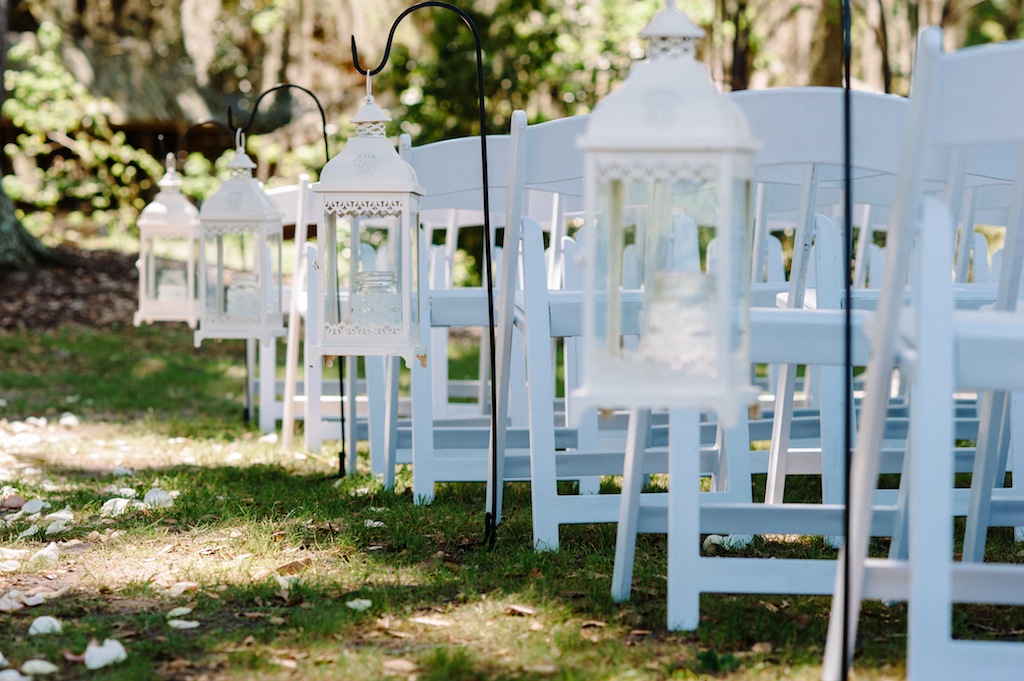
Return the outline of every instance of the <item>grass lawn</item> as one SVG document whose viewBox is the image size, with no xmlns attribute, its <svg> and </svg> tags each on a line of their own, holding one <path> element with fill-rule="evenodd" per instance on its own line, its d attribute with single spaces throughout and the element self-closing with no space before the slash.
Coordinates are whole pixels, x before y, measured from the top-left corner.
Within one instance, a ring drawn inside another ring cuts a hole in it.
<svg viewBox="0 0 1024 681">
<path fill-rule="evenodd" d="M 385 491 L 368 473 L 337 480 L 333 443 L 320 455 L 286 450 L 242 422 L 243 355 L 241 342 L 208 342 L 197 351 L 186 327 L 154 327 L 0 334 L 0 488 L 49 503 L 42 516 L 67 508 L 72 520 L 48 536 L 49 520 L 0 511 L 0 598 L 13 591 L 42 595 L 42 604 L 0 614 L 0 652 L 15 669 L 34 657 L 55 663 L 61 679 L 638 679 L 818 679 L 830 598 L 708 595 L 701 599 L 702 621 L 695 633 L 665 630 L 665 537 L 644 535 L 639 542 L 632 602 L 616 605 L 609 596 L 614 548 L 613 525 L 565 527 L 560 552 L 539 554 L 532 550 L 528 487 L 508 485 L 504 521 L 493 549 L 477 544 L 483 533 L 484 485 L 442 485 L 432 506 L 414 506 L 408 469 L 401 472 L 395 491 Z M 905 605 L 868 603 L 862 620 L 855 679 L 898 679 L 904 677 Z M 1024 639 L 1024 611 L 1014 608 L 956 608 L 955 619 L 961 636 Z M 118 639 L 128 652 L 125 662 L 93 671 L 64 655 L 81 653 L 92 639 Z M 743 554 L 831 556 L 818 538 L 757 540 Z M 153 487 L 172 493 L 173 506 L 132 508 L 117 516 L 103 509 L 111 498 L 143 495 Z M 1024 562 L 1024 552 L 1003 533 L 992 531 L 998 558 Z M 63 633 L 29 636 L 30 623 L 41 614 L 61 619 Z M 53 542 L 59 552 L 55 560 L 29 558 Z"/>
</svg>

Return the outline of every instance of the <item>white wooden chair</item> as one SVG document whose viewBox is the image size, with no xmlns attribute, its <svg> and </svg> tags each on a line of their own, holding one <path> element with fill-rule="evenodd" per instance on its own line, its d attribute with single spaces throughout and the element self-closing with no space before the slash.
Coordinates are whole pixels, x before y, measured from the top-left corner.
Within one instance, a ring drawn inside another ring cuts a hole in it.
<svg viewBox="0 0 1024 681">
<path fill-rule="evenodd" d="M 1024 68 L 1024 41 L 943 53 L 941 30 L 930 26 L 919 35 L 911 100 L 912 110 L 899 191 L 889 235 L 885 277 L 872 332 L 872 354 L 851 481 L 851 534 L 844 550 L 852 567 L 848 584 L 838 574 L 826 652 L 825 679 L 840 679 L 844 645 L 852 651 L 861 599 L 871 597 L 872 585 L 888 581 L 886 599 L 908 599 L 907 671 L 910 679 L 1019 679 L 1024 668 L 1024 644 L 952 639 L 952 604 L 958 602 L 1024 604 L 1024 567 L 953 561 L 951 517 L 955 511 L 951 477 L 954 468 L 953 391 L 969 387 L 990 395 L 983 401 L 967 527 L 978 536 L 965 546 L 965 557 L 981 545 L 989 524 L 1020 525 L 1024 503 L 992 487 L 1002 467 L 1002 407 L 1009 392 L 1024 385 L 1024 319 L 1015 311 L 1020 282 L 1024 209 L 1024 90 L 1006 86 L 1004 76 Z M 952 233 L 961 212 L 956 207 L 963 196 L 955 191 L 923 203 L 923 176 L 936 158 L 944 162 L 953 188 L 965 186 L 973 148 L 985 148 L 1000 144 L 1014 160 L 1013 199 L 1007 218 L 1007 254 L 994 310 L 957 311 L 951 276 L 953 270 Z M 901 500 L 908 530 L 905 559 L 866 559 L 867 542 L 871 534 L 869 504 L 877 481 L 889 378 L 895 365 L 905 368 L 911 384 L 910 443 L 905 470 L 906 494 Z M 914 264 L 910 309 L 904 307 L 903 286 L 911 260 Z M 849 638 L 844 642 L 843 612 Z"/>
</svg>

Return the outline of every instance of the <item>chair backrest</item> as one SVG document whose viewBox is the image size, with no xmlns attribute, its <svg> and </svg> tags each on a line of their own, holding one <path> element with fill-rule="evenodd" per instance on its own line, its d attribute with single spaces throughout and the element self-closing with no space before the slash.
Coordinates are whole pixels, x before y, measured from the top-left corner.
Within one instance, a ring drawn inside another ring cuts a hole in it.
<svg viewBox="0 0 1024 681">
<path fill-rule="evenodd" d="M 767 281 L 766 271 L 775 265 L 766 261 L 771 242 L 769 232 L 784 227 L 796 229 L 791 272 L 790 305 L 802 305 L 800 289 L 806 280 L 815 213 L 823 213 L 836 218 L 840 213 L 844 158 L 843 124 L 844 90 L 820 86 L 734 92 L 730 96 L 745 114 L 752 132 L 762 143 L 755 160 L 757 168 L 757 188 L 754 245 L 753 281 Z M 857 142 L 853 159 L 853 202 L 860 205 L 891 206 L 908 109 L 906 98 L 854 91 L 850 93 L 852 134 Z"/>
</svg>

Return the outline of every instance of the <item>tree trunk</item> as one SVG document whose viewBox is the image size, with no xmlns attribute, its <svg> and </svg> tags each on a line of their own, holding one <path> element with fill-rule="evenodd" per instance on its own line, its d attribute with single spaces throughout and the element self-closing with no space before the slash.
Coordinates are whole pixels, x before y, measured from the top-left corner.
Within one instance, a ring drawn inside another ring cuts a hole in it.
<svg viewBox="0 0 1024 681">
<path fill-rule="evenodd" d="M 841 86 L 843 69 L 843 34 L 841 0 L 822 0 L 815 27 L 812 45 L 811 66 L 809 77 L 809 86 Z"/>
</svg>

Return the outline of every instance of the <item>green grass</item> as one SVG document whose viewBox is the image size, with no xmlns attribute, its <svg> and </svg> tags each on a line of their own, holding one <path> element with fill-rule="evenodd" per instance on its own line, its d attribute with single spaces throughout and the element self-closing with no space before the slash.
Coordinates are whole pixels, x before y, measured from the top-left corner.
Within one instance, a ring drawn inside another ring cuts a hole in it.
<svg viewBox="0 0 1024 681">
<path fill-rule="evenodd" d="M 242 422 L 243 356 L 241 342 L 207 343 L 197 352 L 185 327 L 165 326 L 114 330 L 0 335 L 0 443 L 27 417 L 48 416 L 49 426 L 26 426 L 39 440 L 18 448 L 0 444 L 0 483 L 75 513 L 74 525 L 55 537 L 18 538 L 28 521 L 0 527 L 0 547 L 36 551 L 55 539 L 63 544 L 59 563 L 0 574 L 0 595 L 11 589 L 69 586 L 63 595 L 34 608 L 0 614 L 0 652 L 15 666 L 37 656 L 61 665 L 60 679 L 300 678 L 305 679 L 744 679 L 818 679 L 830 598 L 817 597 L 704 595 L 701 600 L 701 625 L 694 633 L 665 630 L 666 548 L 664 536 L 640 536 L 632 601 L 617 605 L 609 596 L 616 533 L 611 525 L 566 526 L 559 553 L 536 553 L 532 548 L 528 485 L 508 484 L 504 518 L 495 547 L 482 546 L 484 485 L 442 484 L 431 506 L 413 505 L 409 469 L 401 470 L 395 491 L 386 491 L 366 473 L 335 481 L 332 457 L 285 451 Z M 906 606 L 867 603 L 861 625 L 856 678 L 897 679 L 903 676 Z M 1019 608 L 974 608 L 955 611 L 958 633 L 989 638 L 1023 638 L 1024 616 Z M 172 507 L 105 518 L 99 514 L 111 486 L 134 488 L 140 495 L 154 485 L 179 492 Z M 64 659 L 64 651 L 81 652 L 93 637 L 120 639 L 130 654 L 124 664 L 92 672 Z M 815 537 L 796 541 L 758 537 L 744 555 L 830 557 L 834 554 Z M 27 637 L 31 619 L 47 613 L 65 622 L 62 635 Z M 178 606 L 191 606 L 196 629 L 171 629 L 165 613 Z M 1021 562 L 1024 556 L 1005 533 L 993 533 L 998 558 Z M 793 479 L 786 492 L 794 499 L 815 498 L 817 480 Z M 65 410 L 81 419 L 77 429 L 52 423 Z M 452 373 L 475 371 L 475 355 L 468 351 Z M 345 605 L 359 598 L 371 601 L 361 612 Z M 113 476 L 115 464 L 132 469 L 129 475 Z"/>
</svg>

